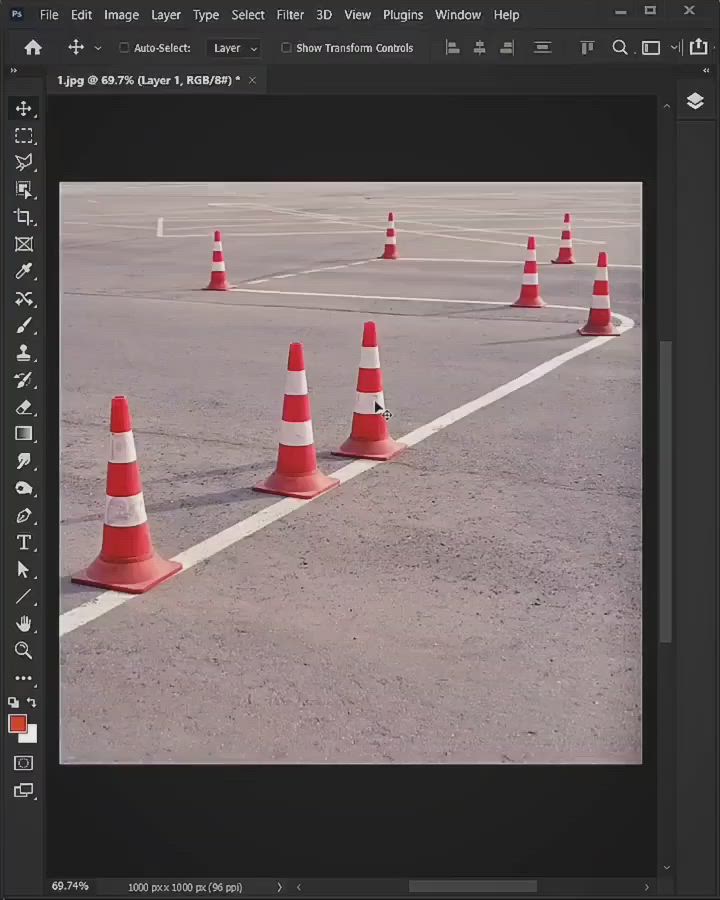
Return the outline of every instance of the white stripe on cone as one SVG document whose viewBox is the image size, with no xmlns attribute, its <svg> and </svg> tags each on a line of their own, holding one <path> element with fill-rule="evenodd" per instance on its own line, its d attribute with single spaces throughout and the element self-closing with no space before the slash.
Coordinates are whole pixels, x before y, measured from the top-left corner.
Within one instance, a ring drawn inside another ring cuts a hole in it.
<svg viewBox="0 0 720 900">
<path fill-rule="evenodd" d="M 591 302 L 591 309 L 610 309 L 610 300 L 609 296 L 603 295 L 601 296 L 593 294 Z"/>
<path fill-rule="evenodd" d="M 386 244 L 391 245 L 395 245 L 396 243 L 396 237 L 394 236 L 386 236 Z"/>
<path fill-rule="evenodd" d="M 280 430 L 280 444 L 294 447 L 311 445 L 314 441 L 313 436 L 312 421 L 300 422 L 287 422 L 282 420 Z"/>
<path fill-rule="evenodd" d="M 608 269 L 603 267 L 604 268 L 597 268 L 596 270 L 595 281 L 608 281 L 609 279 L 608 273 Z"/>
<path fill-rule="evenodd" d="M 537 261 L 537 251 L 538 250 L 534 249 L 527 250 L 526 261 L 533 261 L 533 262 Z"/>
<path fill-rule="evenodd" d="M 522 277 L 522 285 L 539 285 L 539 275 L 536 273 L 524 273 Z"/>
<path fill-rule="evenodd" d="M 560 246 L 564 248 L 568 248 L 572 247 L 572 240 L 570 239 L 562 239 L 560 242 Z"/>
<path fill-rule="evenodd" d="M 360 363 L 358 367 L 366 369 L 380 369 L 379 347 L 361 347 Z"/>
<path fill-rule="evenodd" d="M 213 252 L 217 252 L 218 251 L 222 252 L 222 243 L 218 241 L 214 241 L 216 242 L 213 242 Z"/>
<path fill-rule="evenodd" d="M 295 396 L 302 396 L 308 394 L 308 388 L 306 376 L 306 372 L 304 371 L 289 371 L 286 373 L 285 394 Z"/>
<path fill-rule="evenodd" d="M 360 414 L 375 414 L 375 404 L 378 403 L 385 410 L 384 392 L 373 393 L 365 392 L 356 392 L 356 399 L 354 408 L 354 412 Z"/>
<path fill-rule="evenodd" d="M 220 271 L 225 272 L 225 266 L 224 262 L 211 262 L 211 271 L 213 272 Z"/>
<path fill-rule="evenodd" d="M 114 463 L 131 463 L 137 461 L 133 432 L 111 434 L 111 443 L 109 457 L 109 462 Z"/>
<path fill-rule="evenodd" d="M 104 521 L 106 525 L 116 527 L 131 527 L 144 524 L 147 520 L 143 493 L 127 497 L 116 497 L 106 496 L 105 516 Z"/>
</svg>

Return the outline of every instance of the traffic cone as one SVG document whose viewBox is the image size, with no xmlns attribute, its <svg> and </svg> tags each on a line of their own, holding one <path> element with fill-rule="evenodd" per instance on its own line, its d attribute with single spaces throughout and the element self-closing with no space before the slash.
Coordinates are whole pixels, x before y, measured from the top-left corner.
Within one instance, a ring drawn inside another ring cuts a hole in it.
<svg viewBox="0 0 720 900">
<path fill-rule="evenodd" d="M 163 559 L 154 551 L 145 509 L 140 473 L 137 461 L 129 406 L 126 396 L 117 396 L 112 399 L 110 428 L 111 434 L 111 445 L 107 471 L 106 498 L 102 546 L 99 556 L 88 567 L 70 578 L 75 583 L 135 594 L 143 593 L 174 575 L 182 569 L 181 563 Z"/>
<path fill-rule="evenodd" d="M 538 267 L 537 260 L 536 240 L 534 236 L 529 236 L 527 243 L 527 251 L 522 280 L 520 296 L 512 306 L 527 308 L 540 308 L 546 306 L 540 295 Z"/>
<path fill-rule="evenodd" d="M 606 251 L 600 251 L 598 258 L 597 267 L 588 319 L 586 324 L 578 330 L 579 334 L 586 336 L 611 336 L 620 334 L 619 329 L 613 324 L 610 302 L 610 296 L 608 272 L 608 256 Z"/>
<path fill-rule="evenodd" d="M 386 410 L 383 389 L 383 378 L 380 363 L 376 323 L 367 321 L 364 325 L 355 405 L 350 436 L 333 455 L 376 460 L 389 460 L 407 447 L 395 441 L 390 437 L 387 423 L 390 413 Z"/>
<path fill-rule="evenodd" d="M 318 470 L 304 360 L 303 343 L 292 343 L 289 350 L 288 365 L 276 469 L 265 481 L 253 488 L 258 491 L 303 499 L 310 499 L 339 485 L 340 481 L 325 475 Z"/>
<path fill-rule="evenodd" d="M 204 290 L 213 291 L 226 291 L 231 289 L 232 285 L 229 283 L 226 271 L 222 243 L 222 235 L 220 231 L 215 231 L 212 256 L 210 282 Z"/>
<path fill-rule="evenodd" d="M 399 258 L 397 247 L 397 234 L 395 226 L 395 214 L 391 211 L 388 215 L 388 225 L 386 231 L 386 235 L 384 252 L 380 259 L 394 260 Z"/>
<path fill-rule="evenodd" d="M 575 260 L 573 252 L 572 241 L 571 226 L 572 218 L 570 213 L 564 214 L 564 221 L 559 250 L 557 258 L 550 261 L 555 264 L 574 264 Z"/>
</svg>

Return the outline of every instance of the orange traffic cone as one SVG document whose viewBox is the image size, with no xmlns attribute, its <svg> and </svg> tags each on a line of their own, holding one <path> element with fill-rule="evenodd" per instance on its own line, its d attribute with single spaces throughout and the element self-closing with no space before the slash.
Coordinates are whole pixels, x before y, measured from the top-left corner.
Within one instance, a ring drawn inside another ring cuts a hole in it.
<svg viewBox="0 0 720 900">
<path fill-rule="evenodd" d="M 289 351 L 287 375 L 276 469 L 265 481 L 253 488 L 258 491 L 303 499 L 310 499 L 339 485 L 340 481 L 325 475 L 318 470 L 305 368 L 303 344 L 291 343 Z"/>
<path fill-rule="evenodd" d="M 380 259 L 386 259 L 391 260 L 398 259 L 399 255 L 397 247 L 397 234 L 395 224 L 395 214 L 391 211 L 388 215 L 388 225 L 386 231 L 386 235 L 384 251 Z"/>
<path fill-rule="evenodd" d="M 387 421 L 391 415 L 385 407 L 382 372 L 380 366 L 378 341 L 376 323 L 367 321 L 364 326 L 355 405 L 350 436 L 334 455 L 377 460 L 388 460 L 405 449 L 406 445 L 398 443 L 390 437 Z"/>
<path fill-rule="evenodd" d="M 619 329 L 613 324 L 610 300 L 610 295 L 608 271 L 608 253 L 602 250 L 598 257 L 597 267 L 588 319 L 586 324 L 578 330 L 579 334 L 586 336 L 612 336 L 620 334 Z"/>
<path fill-rule="evenodd" d="M 574 264 L 575 260 L 573 250 L 572 241 L 571 226 L 572 218 L 570 213 L 565 213 L 564 218 L 563 230 L 561 234 L 560 247 L 557 258 L 550 261 L 555 264 Z"/>
<path fill-rule="evenodd" d="M 204 290 L 213 291 L 226 291 L 231 289 L 232 285 L 229 283 L 226 271 L 222 243 L 222 235 L 220 231 L 215 231 L 214 238 L 211 268 L 210 282 Z"/>
<path fill-rule="evenodd" d="M 527 251 L 522 280 L 521 292 L 519 298 L 512 306 L 526 308 L 540 308 L 546 306 L 540 295 L 538 267 L 537 260 L 536 240 L 534 236 L 529 236 L 527 243 Z"/>
<path fill-rule="evenodd" d="M 182 569 L 181 563 L 163 559 L 154 551 L 147 519 L 132 429 L 132 422 L 127 398 L 119 396 L 112 398 L 110 427 L 111 435 L 110 457 L 107 468 L 106 499 L 102 547 L 99 555 L 94 562 L 71 579 L 75 583 L 135 594 L 143 593 L 174 575 Z"/>
</svg>

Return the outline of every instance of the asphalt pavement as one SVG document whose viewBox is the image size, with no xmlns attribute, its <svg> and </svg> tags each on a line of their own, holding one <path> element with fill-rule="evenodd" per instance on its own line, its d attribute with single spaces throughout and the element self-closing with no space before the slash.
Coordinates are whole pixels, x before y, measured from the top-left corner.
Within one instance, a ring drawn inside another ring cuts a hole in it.
<svg viewBox="0 0 720 900">
<path fill-rule="evenodd" d="M 640 763 L 641 749 L 641 187 L 628 184 L 237 184 L 72 184 L 62 189 L 61 422 L 61 761 L 65 763 Z M 110 595 L 68 580 L 98 554 L 102 534 L 110 400 L 120 393 L 129 397 L 151 533 L 160 554 L 192 561 L 179 576 L 141 596 Z M 303 341 L 320 468 L 344 478 L 341 487 L 308 503 L 291 503 L 252 490 L 275 466 L 289 342 Z M 363 322 L 376 321 L 392 436 L 421 435 L 401 456 L 367 469 L 330 454 L 349 435 Z M 625 333 L 607 340 L 582 338 L 599 250 L 609 253 L 612 306 Z M 529 235 L 537 237 L 543 310 L 515 309 Z M 220 229 L 232 292 L 207 292 L 214 229 Z M 576 266 L 555 266 L 564 212 L 572 212 Z M 399 261 L 379 260 L 390 210 L 397 214 Z"/>
</svg>

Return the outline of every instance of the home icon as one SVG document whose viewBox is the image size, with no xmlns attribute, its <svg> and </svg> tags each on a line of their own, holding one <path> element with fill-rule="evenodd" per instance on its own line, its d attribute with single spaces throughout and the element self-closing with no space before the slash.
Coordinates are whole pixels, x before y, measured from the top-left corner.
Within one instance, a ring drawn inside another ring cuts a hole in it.
<svg viewBox="0 0 720 900">
<path fill-rule="evenodd" d="M 26 44 L 24 48 L 26 55 L 31 56 L 36 56 L 41 54 L 42 47 L 37 40 L 33 39 L 28 43 Z"/>
</svg>

